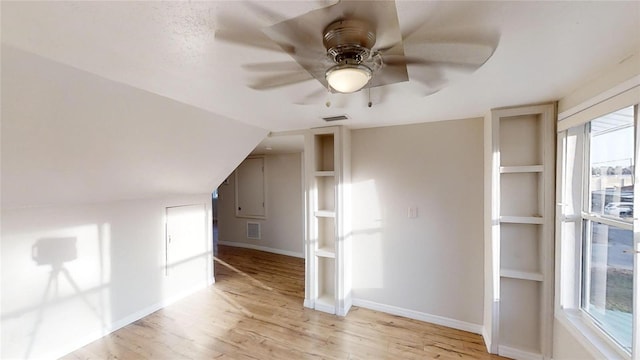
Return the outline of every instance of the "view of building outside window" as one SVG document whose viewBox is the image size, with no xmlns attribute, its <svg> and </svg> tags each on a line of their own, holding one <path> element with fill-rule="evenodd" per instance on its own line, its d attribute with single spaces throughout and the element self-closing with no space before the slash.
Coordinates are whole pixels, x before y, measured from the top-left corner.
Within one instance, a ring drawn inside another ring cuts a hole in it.
<svg viewBox="0 0 640 360">
<path fill-rule="evenodd" d="M 633 255 L 634 241 L 633 237 L 634 159 L 634 108 L 630 107 L 592 121 L 590 125 L 589 146 L 589 165 L 590 173 L 588 186 L 589 202 L 585 208 L 584 222 L 583 277 L 582 307 L 595 321 L 599 326 L 630 353 L 632 344 L 633 312 Z"/>
</svg>

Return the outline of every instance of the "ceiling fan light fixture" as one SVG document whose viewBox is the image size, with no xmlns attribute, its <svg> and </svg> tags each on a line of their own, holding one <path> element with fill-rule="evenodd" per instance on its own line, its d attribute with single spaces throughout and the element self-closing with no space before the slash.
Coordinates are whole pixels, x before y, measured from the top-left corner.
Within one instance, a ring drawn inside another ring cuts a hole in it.
<svg viewBox="0 0 640 360">
<path fill-rule="evenodd" d="M 328 83 L 331 88 L 341 93 L 353 93 L 363 88 L 368 83 L 372 76 L 372 71 L 369 67 L 359 64 L 340 64 L 332 67 L 327 70 L 325 76 Z"/>
</svg>

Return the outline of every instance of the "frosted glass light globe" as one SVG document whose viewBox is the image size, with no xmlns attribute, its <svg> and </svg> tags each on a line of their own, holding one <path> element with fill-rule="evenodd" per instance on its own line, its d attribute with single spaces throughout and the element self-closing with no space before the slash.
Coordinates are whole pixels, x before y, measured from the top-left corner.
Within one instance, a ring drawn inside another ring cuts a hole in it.
<svg viewBox="0 0 640 360">
<path fill-rule="evenodd" d="M 350 93 L 355 92 L 363 88 L 368 83 L 372 76 L 371 69 L 363 65 L 344 64 L 334 66 L 327 71 L 325 75 L 328 83 L 333 89 L 341 93 Z"/>
</svg>

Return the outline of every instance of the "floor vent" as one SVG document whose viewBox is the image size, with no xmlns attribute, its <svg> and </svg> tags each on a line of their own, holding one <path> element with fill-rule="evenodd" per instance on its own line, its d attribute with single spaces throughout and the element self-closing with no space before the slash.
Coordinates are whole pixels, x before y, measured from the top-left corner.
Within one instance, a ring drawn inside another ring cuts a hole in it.
<svg viewBox="0 0 640 360">
<path fill-rule="evenodd" d="M 260 223 L 251 222 L 247 222 L 247 238 L 250 239 L 254 239 L 258 240 L 261 239 L 261 234 Z"/>
<path fill-rule="evenodd" d="M 346 115 L 336 115 L 338 116 L 323 117 L 322 119 L 325 121 L 329 122 L 336 121 L 347 120 L 350 118 Z"/>
</svg>

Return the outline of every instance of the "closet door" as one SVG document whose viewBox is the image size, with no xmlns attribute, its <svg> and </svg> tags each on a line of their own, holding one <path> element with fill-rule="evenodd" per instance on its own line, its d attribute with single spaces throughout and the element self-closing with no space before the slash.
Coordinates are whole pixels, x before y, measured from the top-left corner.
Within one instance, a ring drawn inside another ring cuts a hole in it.
<svg viewBox="0 0 640 360">
<path fill-rule="evenodd" d="M 266 218 L 265 201 L 264 159 L 263 157 L 246 158 L 236 170 L 236 216 L 250 218 Z"/>
</svg>

